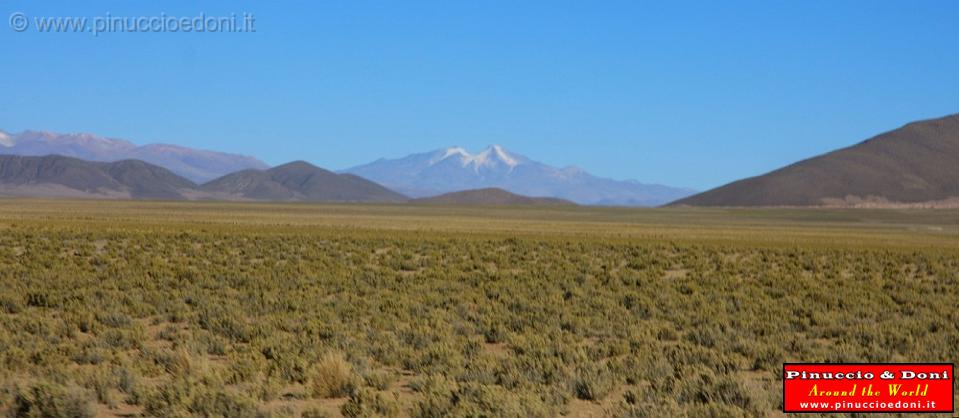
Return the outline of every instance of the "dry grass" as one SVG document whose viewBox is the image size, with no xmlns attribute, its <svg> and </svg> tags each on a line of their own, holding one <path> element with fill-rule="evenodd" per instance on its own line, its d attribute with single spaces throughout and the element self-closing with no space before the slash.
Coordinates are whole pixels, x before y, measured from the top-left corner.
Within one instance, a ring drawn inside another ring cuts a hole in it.
<svg viewBox="0 0 959 418">
<path fill-rule="evenodd" d="M 761 416 L 775 413 L 781 394 L 777 376 L 782 361 L 954 361 L 959 355 L 959 211 L 643 210 L 576 208 L 450 208 L 393 206 L 0 200 L 0 414 L 24 410 L 20 415 L 267 416 L 662 416 Z"/>
<path fill-rule="evenodd" d="M 339 398 L 348 396 L 353 389 L 357 378 L 352 369 L 350 364 L 341 353 L 335 353 L 331 352 L 324 355 L 312 366 L 308 379 L 311 392 L 314 397 L 323 398 Z"/>
</svg>

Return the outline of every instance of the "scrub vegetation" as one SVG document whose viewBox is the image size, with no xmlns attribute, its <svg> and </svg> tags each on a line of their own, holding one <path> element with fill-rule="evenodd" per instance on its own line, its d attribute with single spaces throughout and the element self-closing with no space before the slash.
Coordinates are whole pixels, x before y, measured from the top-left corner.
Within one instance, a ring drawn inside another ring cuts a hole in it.
<svg viewBox="0 0 959 418">
<path fill-rule="evenodd" d="M 959 213 L 952 211 L 802 211 L 638 210 L 565 207 L 503 208 L 0 200 L 0 414 L 16 417 L 149 416 L 265 417 L 476 416 L 534 417 L 571 416 L 663 417 L 776 416 L 781 403 L 781 365 L 784 361 L 951 362 L 959 358 Z"/>
</svg>

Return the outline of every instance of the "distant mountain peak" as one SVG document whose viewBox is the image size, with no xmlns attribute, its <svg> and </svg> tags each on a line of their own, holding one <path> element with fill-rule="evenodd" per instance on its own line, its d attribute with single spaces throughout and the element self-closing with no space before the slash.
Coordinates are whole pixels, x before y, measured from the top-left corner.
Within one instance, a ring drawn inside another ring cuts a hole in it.
<svg viewBox="0 0 959 418">
<path fill-rule="evenodd" d="M 273 168 L 280 170 L 286 168 L 304 168 L 311 169 L 320 168 L 313 164 L 303 160 L 296 160 L 281 165 Z"/>
<path fill-rule="evenodd" d="M 469 156 L 470 154 L 468 151 L 461 147 L 457 146 L 455 146 L 442 149 L 438 150 L 438 154 L 441 154 L 440 158 L 445 158 L 456 155 Z"/>
<path fill-rule="evenodd" d="M 89 144 L 122 149 L 135 148 L 136 146 L 128 141 L 120 139 L 102 137 L 89 133 L 78 132 L 74 133 L 66 133 L 62 134 L 43 130 L 26 130 L 16 135 L 16 142 L 42 141 L 54 144 Z"/>
<path fill-rule="evenodd" d="M 494 144 L 487 147 L 474 155 L 462 147 L 456 146 L 438 150 L 434 152 L 429 164 L 434 165 L 451 159 L 459 163 L 459 165 L 477 171 L 485 167 L 494 167 L 498 165 L 502 165 L 512 169 L 526 161 L 527 159 L 509 152 L 499 145 Z"/>
<path fill-rule="evenodd" d="M 56 136 L 52 132 L 41 130 L 26 129 L 16 136 L 20 137 L 50 139 L 54 138 Z M 65 134 L 68 135 L 74 135 L 72 134 Z"/>
<path fill-rule="evenodd" d="M 520 164 L 520 160 L 509 153 L 499 145 L 491 145 L 476 156 L 477 160 L 482 164 L 486 164 L 490 162 L 500 162 L 512 168 Z"/>
<path fill-rule="evenodd" d="M 372 180 L 411 197 L 426 197 L 473 189 L 499 188 L 511 193 L 528 196 L 539 196 L 564 199 L 583 204 L 646 206 L 662 204 L 692 194 L 691 190 L 607 179 L 594 176 L 581 169 L 573 167 L 561 168 L 553 167 L 512 152 L 499 145 L 493 144 L 474 154 L 460 146 L 438 149 L 430 152 L 413 154 L 397 159 L 379 159 L 371 163 L 351 168 L 344 171 Z"/>
<path fill-rule="evenodd" d="M 0 131 L 0 146 L 7 147 L 11 147 L 14 145 L 12 139 L 11 135 L 3 131 Z"/>
</svg>

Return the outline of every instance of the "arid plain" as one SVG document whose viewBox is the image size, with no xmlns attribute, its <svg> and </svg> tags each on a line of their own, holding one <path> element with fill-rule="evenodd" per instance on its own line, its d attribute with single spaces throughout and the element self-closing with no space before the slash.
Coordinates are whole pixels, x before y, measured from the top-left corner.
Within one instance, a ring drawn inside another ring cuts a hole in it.
<svg viewBox="0 0 959 418">
<path fill-rule="evenodd" d="M 560 207 L 480 207 L 53 200 L 2 199 L 0 211 L 0 412 L 33 416 L 469 416 L 483 413 L 498 416 L 779 416 L 782 388 L 779 374 L 783 361 L 953 361 L 959 352 L 959 210 L 696 209 L 647 209 Z"/>
</svg>

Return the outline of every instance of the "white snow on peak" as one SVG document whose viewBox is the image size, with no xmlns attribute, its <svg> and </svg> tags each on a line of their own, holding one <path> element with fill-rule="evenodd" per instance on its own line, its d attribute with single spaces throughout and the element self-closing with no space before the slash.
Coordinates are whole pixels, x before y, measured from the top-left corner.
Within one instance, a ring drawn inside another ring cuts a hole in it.
<svg viewBox="0 0 959 418">
<path fill-rule="evenodd" d="M 498 145 L 492 145 L 477 154 L 472 154 L 460 147 L 453 147 L 438 151 L 430 161 L 430 165 L 436 164 L 449 158 L 456 158 L 462 167 L 471 167 L 475 170 L 479 170 L 481 167 L 502 164 L 507 166 L 511 170 L 520 163 L 516 158 L 512 156 L 504 149 Z"/>
<path fill-rule="evenodd" d="M 497 159 L 511 167 L 514 167 L 520 163 L 517 160 L 508 154 L 501 146 L 497 145 L 490 146 L 490 148 Z"/>
<path fill-rule="evenodd" d="M 470 157 L 470 154 L 464 149 L 460 147 L 451 147 L 435 153 L 433 158 L 431 158 L 429 164 L 432 165 L 444 160 L 448 158 L 453 156 Z"/>
<path fill-rule="evenodd" d="M 451 156 L 457 155 L 466 157 L 470 157 L 470 153 L 464 149 L 460 147 L 453 147 L 446 149 L 444 154 L 441 159 L 447 158 Z"/>
<path fill-rule="evenodd" d="M 6 132 L 0 131 L 0 146 L 7 147 L 11 147 L 14 145 L 12 137 L 8 134 Z"/>
</svg>

